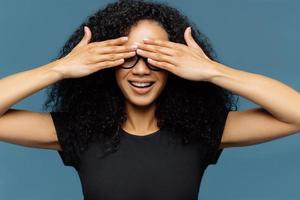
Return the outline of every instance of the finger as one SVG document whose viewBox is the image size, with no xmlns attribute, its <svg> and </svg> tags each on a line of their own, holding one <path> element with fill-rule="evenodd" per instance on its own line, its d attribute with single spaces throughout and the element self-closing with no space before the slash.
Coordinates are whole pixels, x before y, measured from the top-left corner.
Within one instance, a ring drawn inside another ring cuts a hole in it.
<svg viewBox="0 0 300 200">
<path fill-rule="evenodd" d="M 149 63 L 153 65 L 166 70 L 171 72 L 175 72 L 174 71 L 176 67 L 175 65 L 174 67 L 174 65 L 167 62 L 163 62 L 157 61 L 149 58 L 147 59 Z"/>
<path fill-rule="evenodd" d="M 156 46 L 158 45 L 147 44 L 139 43 L 138 46 L 139 49 L 150 51 L 152 52 L 156 52 L 172 56 L 174 56 L 176 51 L 173 49 L 166 47 Z"/>
<path fill-rule="evenodd" d="M 184 37 L 186 42 L 188 46 L 193 48 L 197 50 L 199 52 L 206 58 L 208 58 L 202 49 L 194 39 L 192 36 L 191 27 L 189 27 L 189 29 L 188 27 L 184 33 Z"/>
<path fill-rule="evenodd" d="M 92 48 L 102 48 L 108 46 L 115 46 L 124 45 L 124 43 L 128 41 L 128 37 L 118 37 L 120 38 L 106 40 L 102 41 L 98 41 L 90 43 L 89 46 Z"/>
<path fill-rule="evenodd" d="M 128 37 L 121 37 L 114 39 L 110 39 L 103 41 L 99 42 L 99 44 L 97 45 L 102 46 L 108 46 L 121 45 L 128 41 Z"/>
<path fill-rule="evenodd" d="M 124 59 L 118 59 L 120 60 L 111 61 L 107 61 L 98 63 L 93 66 L 94 67 L 96 71 L 100 69 L 104 69 L 117 66 L 122 64 L 124 61 Z"/>
<path fill-rule="evenodd" d="M 171 56 L 166 55 L 162 54 L 156 53 L 151 52 L 142 50 L 141 49 L 137 49 L 136 53 L 144 57 L 150 58 L 154 60 L 168 62 L 174 64 L 175 64 Z"/>
<path fill-rule="evenodd" d="M 201 49 L 197 43 L 195 42 L 192 36 L 191 29 L 191 27 L 189 27 L 185 30 L 184 35 L 185 41 L 186 41 L 188 46 L 196 49 Z"/>
<path fill-rule="evenodd" d="M 138 48 L 136 47 L 138 46 L 132 45 L 128 46 L 113 46 L 99 47 L 95 47 L 95 53 L 104 54 L 118 53 L 134 51 Z"/>
<path fill-rule="evenodd" d="M 178 48 L 181 46 L 177 43 L 165 40 L 161 40 L 148 38 L 144 38 L 146 39 L 143 39 L 143 42 L 146 44 L 151 44 L 158 45 L 163 47 L 167 47 L 172 49 L 177 48 Z"/>
<path fill-rule="evenodd" d="M 77 47 L 81 47 L 88 44 L 90 42 L 92 35 L 91 31 L 90 30 L 87 26 L 84 26 L 84 35 L 80 42 L 77 44 L 75 48 Z"/>
<path fill-rule="evenodd" d="M 120 60 L 118 59 L 133 57 L 136 53 L 135 51 L 133 52 L 120 53 L 114 54 L 104 54 L 99 56 L 95 56 L 94 58 L 94 62 L 102 62 L 109 61 Z"/>
</svg>

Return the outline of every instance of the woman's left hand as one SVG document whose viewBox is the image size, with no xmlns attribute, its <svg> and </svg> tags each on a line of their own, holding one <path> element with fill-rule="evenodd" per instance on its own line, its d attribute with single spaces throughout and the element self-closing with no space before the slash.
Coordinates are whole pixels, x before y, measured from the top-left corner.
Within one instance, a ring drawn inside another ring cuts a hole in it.
<svg viewBox="0 0 300 200">
<path fill-rule="evenodd" d="M 195 41 L 192 36 L 190 28 L 187 28 L 184 33 L 184 37 L 187 44 L 186 45 L 165 40 L 150 39 L 144 40 L 143 39 L 144 43 L 139 43 L 138 45 L 137 54 L 148 58 L 148 62 L 153 65 L 166 70 L 178 76 L 188 80 L 197 81 L 208 81 L 214 73 L 214 61 L 213 61 L 207 57 L 199 45 Z"/>
</svg>

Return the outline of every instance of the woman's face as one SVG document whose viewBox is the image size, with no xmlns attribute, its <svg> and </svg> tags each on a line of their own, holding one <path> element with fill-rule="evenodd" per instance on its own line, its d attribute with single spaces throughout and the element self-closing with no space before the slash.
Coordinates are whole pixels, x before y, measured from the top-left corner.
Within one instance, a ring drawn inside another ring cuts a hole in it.
<svg viewBox="0 0 300 200">
<path fill-rule="evenodd" d="M 127 102 L 139 106 L 146 106 L 152 103 L 160 94 L 164 88 L 167 81 L 168 74 L 169 72 L 165 70 L 158 71 L 154 71 L 149 68 L 143 59 L 139 59 L 135 66 L 131 68 L 127 69 L 121 68 L 116 68 L 116 72 L 115 74 L 117 83 L 121 90 Z M 142 44 L 144 38 L 150 38 L 162 40 L 168 40 L 168 34 L 157 22 L 148 20 L 140 20 L 136 26 L 131 27 L 130 31 L 128 35 L 128 40 L 125 45 L 131 45 L 137 42 Z M 134 86 L 135 83 L 131 83 L 132 81 L 137 82 L 154 82 L 151 86 L 147 87 L 141 88 L 143 85 L 138 86 Z"/>
</svg>

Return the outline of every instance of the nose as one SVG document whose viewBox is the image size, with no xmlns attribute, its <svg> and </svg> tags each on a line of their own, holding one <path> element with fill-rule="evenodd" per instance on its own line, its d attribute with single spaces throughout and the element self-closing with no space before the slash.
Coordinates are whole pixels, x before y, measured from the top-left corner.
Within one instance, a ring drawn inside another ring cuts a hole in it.
<svg viewBox="0 0 300 200">
<path fill-rule="evenodd" d="M 139 59 L 135 66 L 132 69 L 132 73 L 138 75 L 150 74 L 151 73 L 151 69 L 147 66 L 147 58 L 141 57 L 139 57 Z"/>
</svg>

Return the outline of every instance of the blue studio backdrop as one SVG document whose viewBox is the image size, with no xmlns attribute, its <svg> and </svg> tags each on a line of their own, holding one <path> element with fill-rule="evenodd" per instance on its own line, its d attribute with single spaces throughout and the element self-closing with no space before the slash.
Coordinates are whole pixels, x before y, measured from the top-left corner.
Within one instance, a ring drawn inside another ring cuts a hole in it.
<svg viewBox="0 0 300 200">
<path fill-rule="evenodd" d="M 299 91 L 300 87 L 299 73 L 300 53 L 300 1 L 293 0 L 169 0 L 166 2 L 184 12 L 210 39 L 221 63 L 234 68 L 264 75 L 283 82 Z M 300 199 L 300 134 L 294 135 L 257 145 L 225 149 L 216 165 L 209 166 L 203 177 L 199 199 L 204 200 L 213 200 L 217 199 L 228 200 L 264 200 L 268 199 L 277 200 L 291 200 Z M 88 16 L 111 1 L 105 0 L 91 0 L 87 1 L 77 0 L 53 0 L 49 1 L 31 0 L 22 1 L 18 0 L 0 0 L 0 78 L 19 72 L 32 69 L 47 63 L 57 56 L 59 50 L 69 36 L 83 21 Z M 38 149 L 0 142 L 0 200 L 7 200 L 82 200 L 82 194 L 80 181 L 74 169 L 63 165 L 56 151 L 43 149 Z M 42 111 L 42 104 L 46 98 L 45 89 L 40 91 L 14 105 L 13 108 L 37 111 Z M 240 96 L 239 110 L 243 110 L 257 105 Z"/>
</svg>

